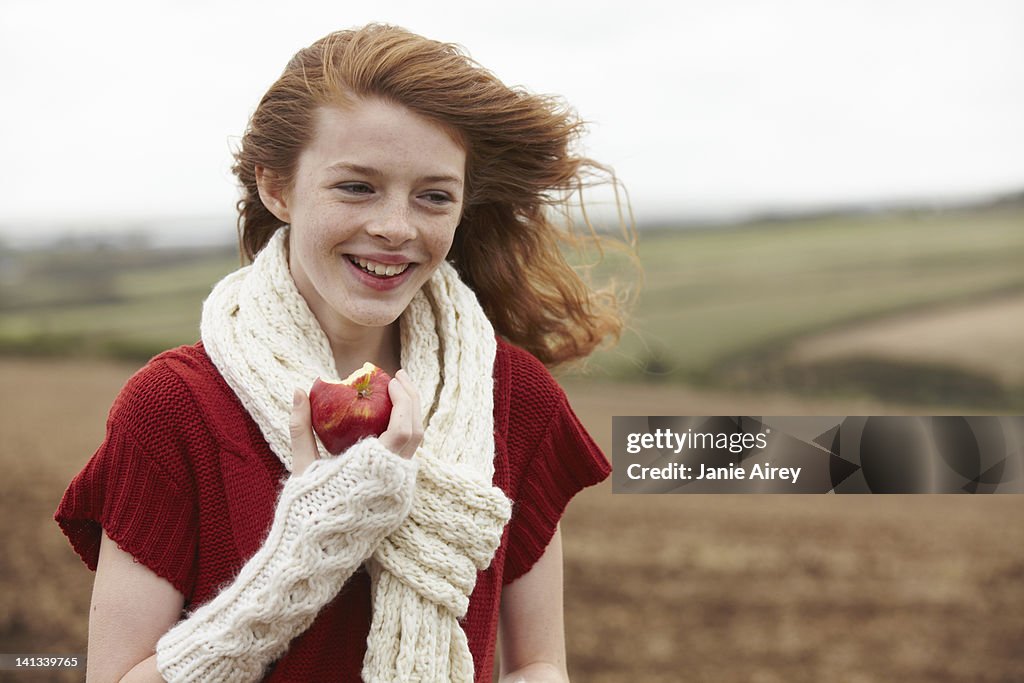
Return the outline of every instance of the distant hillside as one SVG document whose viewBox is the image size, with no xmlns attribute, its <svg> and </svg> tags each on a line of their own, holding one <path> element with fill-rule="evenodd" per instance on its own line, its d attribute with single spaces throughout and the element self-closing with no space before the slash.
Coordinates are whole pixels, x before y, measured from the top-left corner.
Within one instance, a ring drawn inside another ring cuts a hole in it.
<svg viewBox="0 0 1024 683">
<path fill-rule="evenodd" d="M 1024 210 L 1024 189 L 1014 192 L 963 199 L 938 199 L 930 201 L 914 200 L 863 203 L 812 208 L 801 208 L 756 210 L 740 216 L 726 216 L 715 218 L 690 218 L 676 219 L 668 217 L 644 221 L 638 224 L 638 229 L 646 233 L 685 230 L 698 230 L 731 228 L 766 227 L 774 225 L 823 221 L 850 216 L 902 216 L 915 217 L 945 213 L 982 212 L 992 210 Z"/>
</svg>

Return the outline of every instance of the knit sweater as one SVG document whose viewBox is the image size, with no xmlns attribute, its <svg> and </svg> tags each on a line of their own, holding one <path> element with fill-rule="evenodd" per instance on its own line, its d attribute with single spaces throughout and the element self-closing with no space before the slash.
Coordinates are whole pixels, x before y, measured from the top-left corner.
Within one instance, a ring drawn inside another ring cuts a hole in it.
<svg viewBox="0 0 1024 683">
<path fill-rule="evenodd" d="M 211 600 L 263 544 L 274 516 L 274 506 L 288 473 L 207 357 L 201 344 L 169 351 L 155 358 L 126 384 L 110 412 L 105 441 L 69 487 L 54 517 L 86 564 L 95 570 L 102 531 L 184 595 L 189 612 Z M 607 478 L 611 467 L 570 408 L 564 393 L 543 366 L 527 353 L 500 340 L 495 363 L 495 483 L 514 502 L 513 515 L 490 567 L 480 572 L 463 624 L 479 681 L 491 679 L 501 587 L 526 573 L 543 553 L 570 498 L 583 488 Z M 369 578 L 359 570 L 267 673 L 266 681 L 359 681 L 371 616 Z"/>
</svg>

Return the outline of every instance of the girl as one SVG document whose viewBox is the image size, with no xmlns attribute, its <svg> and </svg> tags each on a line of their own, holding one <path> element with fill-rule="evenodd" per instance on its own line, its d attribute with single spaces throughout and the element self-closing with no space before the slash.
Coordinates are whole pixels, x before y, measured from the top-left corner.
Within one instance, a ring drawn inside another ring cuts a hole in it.
<svg viewBox="0 0 1024 683">
<path fill-rule="evenodd" d="M 566 681 L 559 518 L 572 495 L 608 476 L 610 465 L 579 422 L 545 366 L 584 357 L 622 326 L 614 300 L 588 289 L 559 253 L 559 233 L 546 212 L 582 186 L 584 174 L 599 167 L 569 151 L 581 124 L 555 101 L 508 88 L 456 49 L 386 25 L 331 34 L 296 54 L 253 114 L 233 167 L 245 193 L 238 206 L 241 249 L 252 264 L 221 280 L 203 306 L 200 343 L 156 356 L 126 384 L 110 412 L 105 442 L 69 486 L 55 517 L 81 558 L 96 572 L 89 626 L 88 681 L 489 681 L 499 631 L 502 673 L 510 680 Z M 390 373 L 393 409 L 387 431 L 332 457 L 313 436 L 306 390 L 317 376 L 336 379 L 369 360 Z"/>
</svg>

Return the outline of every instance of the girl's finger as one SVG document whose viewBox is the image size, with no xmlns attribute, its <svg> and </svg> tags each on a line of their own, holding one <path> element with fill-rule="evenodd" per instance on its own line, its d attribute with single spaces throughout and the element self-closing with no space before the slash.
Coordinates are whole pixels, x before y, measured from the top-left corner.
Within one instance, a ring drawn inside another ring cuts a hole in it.
<svg viewBox="0 0 1024 683">
<path fill-rule="evenodd" d="M 422 429 L 422 416 L 419 392 L 408 373 L 404 369 L 400 369 L 396 373 L 395 377 L 399 380 L 411 399 L 411 416 L 413 421 L 414 427 Z"/>
<path fill-rule="evenodd" d="M 407 459 L 412 457 L 419 445 L 422 438 L 422 421 L 419 415 L 418 392 L 414 389 L 407 377 L 404 383 L 399 375 L 405 374 L 399 371 L 389 384 L 388 389 L 393 406 L 388 428 L 380 438 L 382 444 L 390 450 Z"/>
<path fill-rule="evenodd" d="M 301 389 L 296 389 L 293 395 L 293 406 L 290 418 L 290 430 L 292 450 L 292 475 L 299 475 L 318 458 L 318 453 L 311 423 L 311 410 L 307 395 Z"/>
</svg>

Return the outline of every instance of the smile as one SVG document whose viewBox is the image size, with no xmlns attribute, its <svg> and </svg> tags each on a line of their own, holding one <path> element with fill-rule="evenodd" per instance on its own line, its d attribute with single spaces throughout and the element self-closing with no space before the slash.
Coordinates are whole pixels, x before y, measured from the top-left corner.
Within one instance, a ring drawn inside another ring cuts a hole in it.
<svg viewBox="0 0 1024 683">
<path fill-rule="evenodd" d="M 393 277 L 402 273 L 409 267 L 410 263 L 394 265 L 384 264 L 355 256 L 346 257 L 354 264 L 358 266 L 365 271 L 379 277 Z"/>
</svg>

